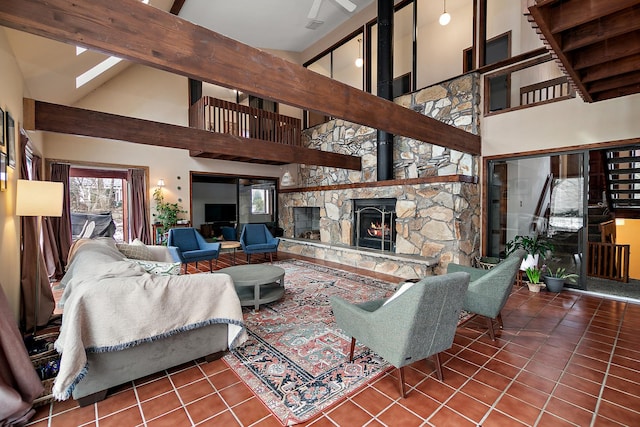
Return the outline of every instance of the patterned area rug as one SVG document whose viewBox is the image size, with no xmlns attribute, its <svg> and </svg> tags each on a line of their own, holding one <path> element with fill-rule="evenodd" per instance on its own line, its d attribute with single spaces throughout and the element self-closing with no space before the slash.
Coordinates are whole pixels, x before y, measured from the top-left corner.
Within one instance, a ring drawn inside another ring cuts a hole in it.
<svg viewBox="0 0 640 427">
<path fill-rule="evenodd" d="M 343 397 L 383 374 L 391 366 L 366 347 L 356 346 L 353 362 L 348 363 L 347 358 L 351 339 L 336 327 L 329 300 L 329 296 L 336 295 L 353 302 L 382 298 L 391 294 L 398 285 L 347 272 L 296 260 L 273 263 L 285 269 L 285 294 L 282 300 L 261 307 L 258 312 L 245 308 L 245 319 L 249 336 L 247 343 L 224 357 L 225 361 L 285 425 L 300 423 L 311 418 Z"/>
</svg>

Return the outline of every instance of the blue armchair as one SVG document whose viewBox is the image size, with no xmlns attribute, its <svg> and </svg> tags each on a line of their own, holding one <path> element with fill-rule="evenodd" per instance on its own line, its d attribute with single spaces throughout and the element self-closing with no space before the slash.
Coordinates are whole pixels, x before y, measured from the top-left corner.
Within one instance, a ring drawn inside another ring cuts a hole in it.
<svg viewBox="0 0 640 427">
<path fill-rule="evenodd" d="M 273 261 L 272 253 L 277 253 L 277 249 L 279 244 L 279 239 L 274 237 L 270 232 L 265 224 L 246 224 L 241 234 L 240 241 L 242 248 L 247 257 L 247 262 L 250 263 L 251 255 L 255 253 L 260 253 L 269 254 L 270 261 Z"/>
<path fill-rule="evenodd" d="M 222 226 L 221 228 L 221 232 L 224 240 L 227 241 L 236 241 L 237 239 L 237 234 L 236 229 L 235 227 L 227 226 Z"/>
<path fill-rule="evenodd" d="M 220 248 L 220 243 L 209 243 L 193 227 L 177 227 L 169 230 L 167 244 L 175 258 L 176 254 L 179 260 L 183 265 L 186 274 L 188 262 L 195 262 L 197 267 L 198 261 L 209 261 L 210 272 L 213 272 L 212 260 L 215 259 L 217 264 Z"/>
</svg>

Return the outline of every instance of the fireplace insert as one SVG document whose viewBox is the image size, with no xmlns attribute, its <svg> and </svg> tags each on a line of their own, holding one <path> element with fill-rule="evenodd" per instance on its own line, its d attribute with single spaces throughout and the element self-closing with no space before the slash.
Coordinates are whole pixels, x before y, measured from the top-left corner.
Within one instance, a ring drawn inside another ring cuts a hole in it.
<svg viewBox="0 0 640 427">
<path fill-rule="evenodd" d="M 375 249 L 379 249 L 383 251 L 395 252 L 395 246 L 396 230 L 395 223 L 396 215 L 395 211 L 396 199 L 354 199 L 354 204 L 355 226 L 353 227 L 354 231 L 354 239 L 356 247 L 363 247 Z"/>
</svg>

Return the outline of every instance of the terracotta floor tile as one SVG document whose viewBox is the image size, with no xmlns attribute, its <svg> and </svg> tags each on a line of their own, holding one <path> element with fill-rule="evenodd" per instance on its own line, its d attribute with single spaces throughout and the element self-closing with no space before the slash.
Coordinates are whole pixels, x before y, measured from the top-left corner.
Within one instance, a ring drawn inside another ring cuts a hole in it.
<svg viewBox="0 0 640 427">
<path fill-rule="evenodd" d="M 546 412 L 553 414 L 560 418 L 571 422 L 580 426 L 585 426 L 590 424 L 593 412 L 583 409 L 568 402 L 554 397 L 552 397 L 545 408 Z"/>
<path fill-rule="evenodd" d="M 229 409 L 218 394 L 213 394 L 186 405 L 186 409 L 194 423 L 198 423 L 206 419 L 219 414 L 220 413 Z"/>
<path fill-rule="evenodd" d="M 96 419 L 94 404 L 81 408 L 77 407 L 58 414 L 51 418 L 51 427 L 61 427 L 76 426 L 84 424 Z"/>
<path fill-rule="evenodd" d="M 507 394 L 501 397 L 495 408 L 502 412 L 527 425 L 534 425 L 535 421 L 540 414 L 541 410 L 530 404 L 526 401 L 522 401 Z"/>
<path fill-rule="evenodd" d="M 628 408 L 638 410 L 640 413 L 640 396 L 630 394 L 627 392 L 618 390 L 605 386 L 602 395 L 602 399 L 616 404 Z"/>
<path fill-rule="evenodd" d="M 220 391 L 219 393 L 228 406 L 232 407 L 254 396 L 253 392 L 243 383 L 241 382 L 230 386 Z"/>
<path fill-rule="evenodd" d="M 232 410 L 235 415 L 240 421 L 241 425 L 250 425 L 257 421 L 262 419 L 271 414 L 270 412 L 258 398 L 254 397 L 232 408 Z"/>
<path fill-rule="evenodd" d="M 562 419 L 553 414 L 547 412 L 543 412 L 537 425 L 537 427 L 575 427 L 575 424 L 568 421 Z M 595 424 L 599 427 L 604 427 L 599 424 Z"/>
<path fill-rule="evenodd" d="M 423 422 L 422 418 L 417 416 L 405 408 L 399 405 L 394 405 L 382 412 L 377 418 L 381 422 L 385 425 L 394 425 L 411 427 L 409 426 L 420 426 Z"/>
<path fill-rule="evenodd" d="M 55 401 L 53 404 L 52 413 L 53 415 L 66 411 L 70 409 L 77 408 L 79 407 L 78 403 L 73 399 L 66 399 L 68 400 L 60 401 Z"/>
<path fill-rule="evenodd" d="M 424 382 L 417 387 L 421 392 L 439 402 L 443 403 L 456 391 L 454 389 L 436 379 L 430 378 Z"/>
<path fill-rule="evenodd" d="M 632 381 L 626 378 L 622 378 L 612 375 L 608 375 L 606 378 L 606 386 L 614 389 L 628 393 L 633 395 L 640 396 L 640 383 Z M 636 377 L 635 379 L 640 381 L 640 377 Z"/>
<path fill-rule="evenodd" d="M 393 401 L 388 397 L 384 395 L 374 388 L 368 387 L 350 398 L 350 399 L 369 413 L 375 416 L 388 407 Z M 419 392 L 413 392 L 408 395 L 419 395 Z"/>
<path fill-rule="evenodd" d="M 214 393 L 216 392 L 214 388 L 207 379 L 203 379 L 198 381 L 184 386 L 177 389 L 178 394 L 185 405 L 189 403 Z"/>
<path fill-rule="evenodd" d="M 594 396 L 598 396 L 601 388 L 601 384 L 596 382 L 591 381 L 565 372 L 561 378 L 560 377 L 559 383 L 575 389 L 587 394 Z"/>
<path fill-rule="evenodd" d="M 192 425 L 184 409 L 182 408 L 178 408 L 158 418 L 152 420 L 148 420 L 146 424 L 147 427 L 187 426 Z"/>
<path fill-rule="evenodd" d="M 133 389 L 126 389 L 128 390 L 109 396 L 104 400 L 97 403 L 98 417 L 101 418 L 115 412 L 117 412 L 137 404 L 137 400 Z"/>
<path fill-rule="evenodd" d="M 169 412 L 181 406 L 181 404 L 175 392 L 170 392 L 154 398 L 141 402 L 142 411 L 146 420 L 152 419 Z"/>
<path fill-rule="evenodd" d="M 559 378 L 562 374 L 562 370 L 553 367 L 548 364 L 541 362 L 531 361 L 526 365 L 525 370 L 529 372 L 556 383 Z"/>
<path fill-rule="evenodd" d="M 389 374 L 385 374 L 384 376 L 374 382 L 372 386 L 385 395 L 392 399 L 396 399 L 400 397 L 400 392 L 399 385 L 397 379 Z"/>
<path fill-rule="evenodd" d="M 111 413 L 107 416 L 99 419 L 99 423 L 100 427 L 112 427 L 133 426 L 137 426 L 143 423 L 142 417 L 138 406 L 137 405 L 115 413 Z"/>
<path fill-rule="evenodd" d="M 199 365 L 206 375 L 209 376 L 222 371 L 229 370 L 228 366 L 222 359 L 218 359 L 210 362 L 206 362 Z"/>
<path fill-rule="evenodd" d="M 170 375 L 171 380 L 176 388 L 192 383 L 205 378 L 206 376 L 200 369 L 199 367 L 195 366 L 184 370 L 176 372 Z"/>
<path fill-rule="evenodd" d="M 502 350 L 495 355 L 495 359 L 503 362 L 512 366 L 519 368 L 523 368 L 527 363 L 529 359 L 523 356 L 510 352 L 506 350 Z"/>
<path fill-rule="evenodd" d="M 230 411 L 225 411 L 213 417 L 203 421 L 197 425 L 200 427 L 222 427 L 220 426 L 228 427 L 241 426 L 236 419 Z M 280 423 L 277 424 L 280 425 Z"/>
<path fill-rule="evenodd" d="M 480 369 L 480 365 L 456 356 L 449 361 L 445 366 L 450 369 L 460 373 L 468 377 L 472 376 L 476 372 Z M 483 359 L 482 364 L 486 363 L 487 357 L 474 352 L 471 354 L 475 354 L 478 359 Z"/>
<path fill-rule="evenodd" d="M 469 378 L 461 373 L 454 371 L 446 367 L 442 367 L 443 375 L 443 382 L 452 388 L 457 389 L 461 387 Z"/>
<path fill-rule="evenodd" d="M 537 408 L 542 409 L 546 403 L 549 397 L 549 394 L 540 391 L 534 388 L 528 386 L 522 383 L 515 381 L 509 387 L 506 391 L 508 395 L 518 399 L 524 401 Z"/>
<path fill-rule="evenodd" d="M 327 412 L 326 416 L 340 426 L 356 425 L 359 426 L 363 425 L 372 418 L 362 409 L 352 402 L 347 400 L 342 404 Z"/>
<path fill-rule="evenodd" d="M 472 380 L 465 384 L 460 390 L 466 394 L 473 397 L 478 400 L 488 405 L 492 405 L 498 398 L 502 392 L 498 390 L 474 380 Z"/>
<path fill-rule="evenodd" d="M 581 365 L 570 363 L 565 371 L 566 372 L 589 380 L 594 382 L 601 383 L 604 378 L 604 373 Z"/>
<path fill-rule="evenodd" d="M 483 368 L 494 372 L 508 378 L 512 378 L 516 376 L 520 371 L 521 369 L 503 362 L 496 359 L 493 359 L 488 362 Z"/>
<path fill-rule="evenodd" d="M 238 376 L 231 370 L 226 370 L 212 375 L 208 377 L 211 382 L 215 388 L 219 391 L 234 384 L 241 382 Z"/>
<path fill-rule="evenodd" d="M 138 398 L 141 402 L 155 397 L 159 395 L 173 390 L 173 386 L 166 376 L 140 386 L 135 389 Z"/>
<path fill-rule="evenodd" d="M 483 368 L 478 371 L 472 378 L 474 380 L 499 390 L 504 390 L 512 381 L 511 379 L 503 376 L 496 373 Z"/>
<path fill-rule="evenodd" d="M 476 427 L 477 424 L 461 415 L 455 412 L 447 407 L 442 407 L 428 419 L 430 424 L 436 426 L 466 427 Z"/>
<path fill-rule="evenodd" d="M 589 411 L 594 412 L 596 408 L 598 399 L 596 397 L 567 386 L 559 384 L 552 394 L 555 397 L 561 399 L 581 408 Z"/>
<path fill-rule="evenodd" d="M 539 375 L 526 371 L 522 371 L 515 379 L 517 381 L 536 389 L 545 393 L 551 393 L 556 383 L 548 379 L 539 376 Z"/>
<path fill-rule="evenodd" d="M 487 413 L 491 407 L 463 393 L 455 393 L 445 404 L 445 406 L 477 423 L 479 423 Z"/>
<path fill-rule="evenodd" d="M 425 419 L 432 415 L 442 404 L 432 398 L 425 395 L 417 390 L 409 394 L 409 395 L 398 403 Z"/>
</svg>

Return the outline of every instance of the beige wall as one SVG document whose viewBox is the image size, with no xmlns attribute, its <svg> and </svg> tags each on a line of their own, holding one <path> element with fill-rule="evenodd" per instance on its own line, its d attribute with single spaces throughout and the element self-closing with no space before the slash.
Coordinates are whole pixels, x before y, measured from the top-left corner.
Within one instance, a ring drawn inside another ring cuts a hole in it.
<svg viewBox="0 0 640 427">
<path fill-rule="evenodd" d="M 166 186 L 164 190 L 165 200 L 169 202 L 179 202 L 185 210 L 190 211 L 190 194 L 189 175 L 191 171 L 200 172 L 211 172 L 223 174 L 244 174 L 255 176 L 279 177 L 281 173 L 280 167 L 205 159 L 191 158 L 186 150 L 150 146 L 125 142 L 48 133 L 44 136 L 46 158 L 75 161 L 144 166 L 149 166 L 150 196 L 159 178 L 164 179 Z M 79 107 L 184 126 L 188 126 L 188 95 L 186 78 L 141 65 L 134 64 L 116 77 L 77 103 Z M 184 214 L 185 219 L 190 214 Z"/>
<path fill-rule="evenodd" d="M 18 167 L 20 159 L 16 158 L 16 169 L 8 168 L 8 190 L 0 193 L 0 283 L 17 320 L 19 313 L 20 287 L 20 223 L 19 218 L 14 216 L 16 195 L 16 181 L 18 177 Z M 22 110 L 23 82 L 20 71 L 14 59 L 13 53 L 8 43 L 4 29 L 0 28 L 0 86 L 0 106 L 4 112 L 10 112 L 16 123 L 16 130 L 22 121 Z M 6 153 L 7 149 L 5 144 L 0 150 Z M 16 131 L 16 147 L 18 144 L 18 135 Z"/>
</svg>

